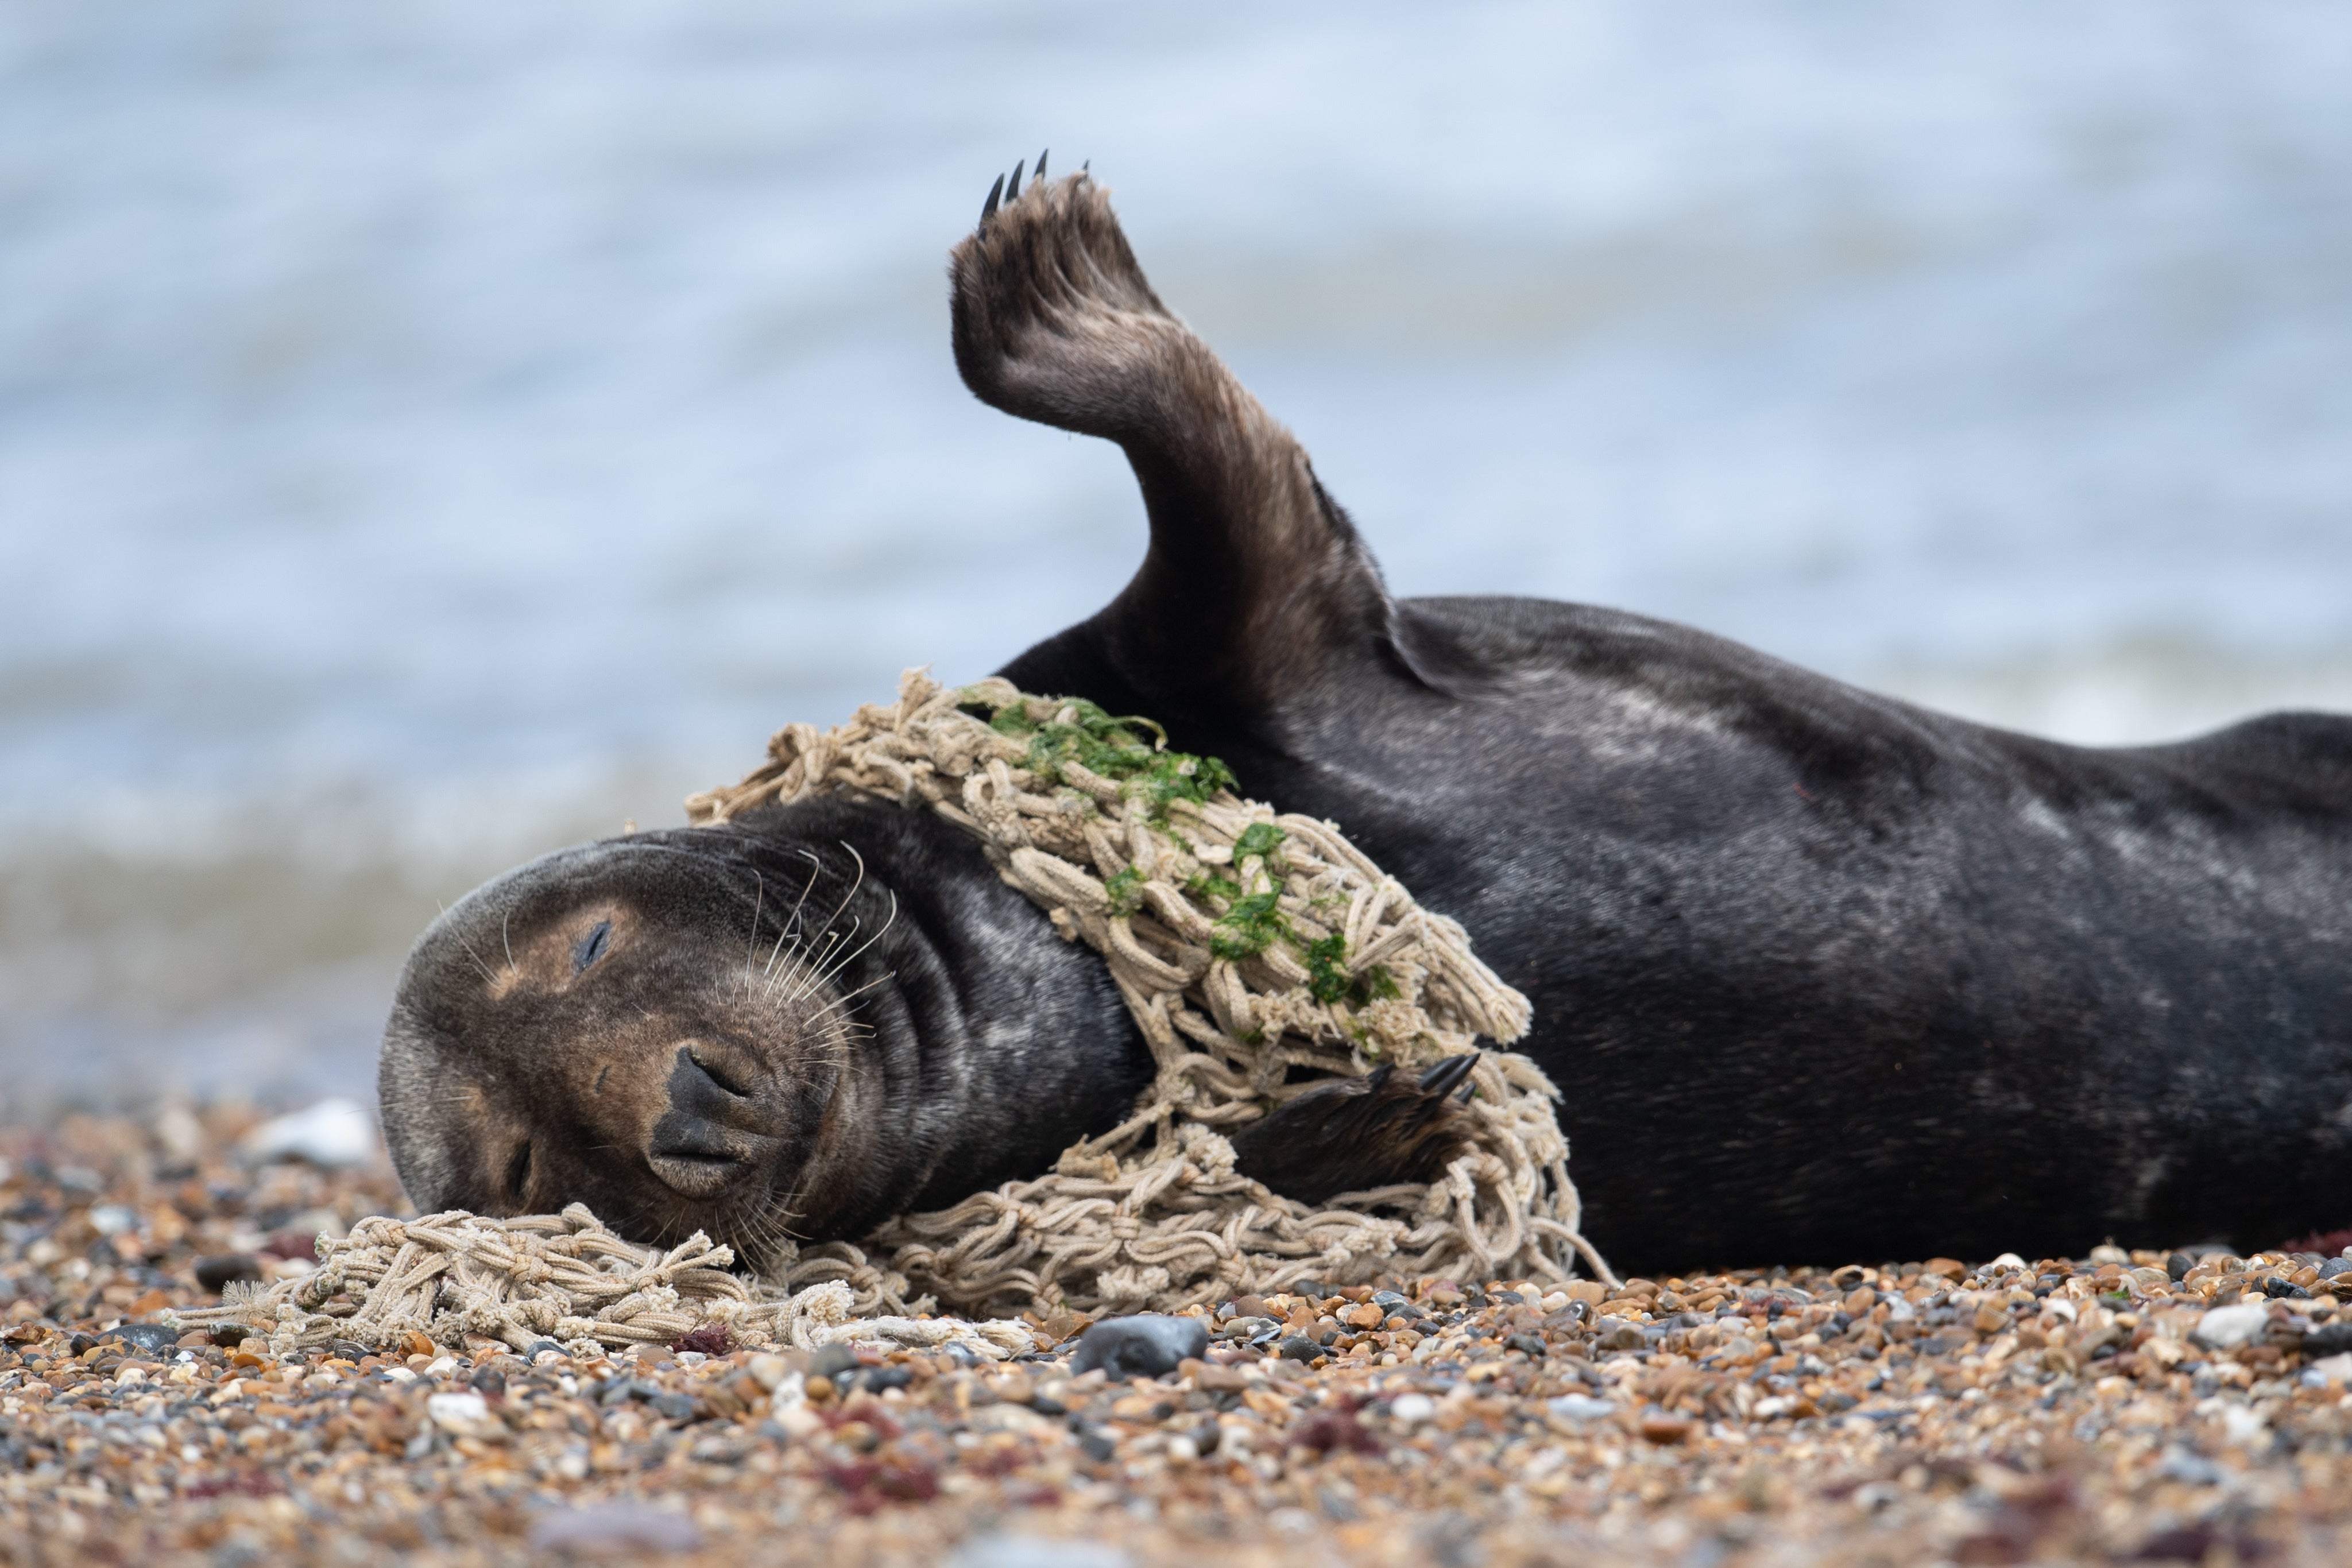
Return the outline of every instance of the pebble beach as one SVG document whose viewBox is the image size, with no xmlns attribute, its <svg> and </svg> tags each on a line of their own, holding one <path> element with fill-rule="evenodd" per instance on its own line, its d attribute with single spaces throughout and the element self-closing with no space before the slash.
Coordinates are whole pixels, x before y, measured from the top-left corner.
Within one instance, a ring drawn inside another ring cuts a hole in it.
<svg viewBox="0 0 2352 1568">
<path fill-rule="evenodd" d="M 404 1206 L 381 1161 L 334 1170 L 244 1152 L 254 1113 L 226 1108 L 0 1131 L 0 1563 L 498 1563 L 579 1559 L 959 1564 L 961 1568 L 1113 1568 L 1181 1563 L 2300 1563 L 2341 1560 L 2352 1519 L 2352 1236 L 2243 1256 L 2098 1249 L 2080 1259 L 1916 1260 L 1598 1283 L 1397 1279 L 1385 1289 L 1241 1298 L 1196 1312 L 1207 1345 L 1156 1377 L 1078 1370 L 1089 1322 L 1064 1310 L 1030 1315 L 1036 1352 L 1007 1362 L 853 1343 L 785 1354 L 730 1346 L 721 1328 L 614 1355 L 412 1340 L 277 1359 L 234 1330 L 182 1329 L 172 1313 L 217 1304 L 222 1287 L 307 1270 L 316 1236 Z"/>
</svg>

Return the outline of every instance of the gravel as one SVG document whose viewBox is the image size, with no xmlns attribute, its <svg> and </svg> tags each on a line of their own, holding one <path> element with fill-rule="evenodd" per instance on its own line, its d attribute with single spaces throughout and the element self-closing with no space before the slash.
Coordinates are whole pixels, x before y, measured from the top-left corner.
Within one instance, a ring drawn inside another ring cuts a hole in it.
<svg viewBox="0 0 2352 1568">
<path fill-rule="evenodd" d="M 1395 1280 L 1390 1291 L 1244 1297 L 1182 1326 L 1192 1354 L 1162 1377 L 1075 1370 L 1071 1354 L 1091 1324 L 1062 1312 L 1035 1320 L 1045 1352 L 1013 1364 L 850 1346 L 782 1356 L 710 1347 L 574 1358 L 550 1345 L 525 1359 L 493 1344 L 358 1346 L 280 1363 L 201 1333 L 169 1335 L 168 1310 L 212 1302 L 198 1260 L 244 1258 L 268 1278 L 302 1268 L 304 1234 L 400 1207 L 383 1166 L 250 1166 L 237 1141 L 257 1118 L 223 1109 L 168 1124 L 169 1145 L 138 1124 L 86 1118 L 0 1133 L 0 1563 L 500 1563 L 598 1554 L 635 1560 L 1105 1564 L 1312 1562 L 1466 1564 L 2342 1560 L 2352 1513 L 2352 1277 L 2313 1252 L 2183 1257 L 2103 1249 L 2085 1259 L 1803 1268 L 1549 1289 L 1517 1281 Z"/>
</svg>

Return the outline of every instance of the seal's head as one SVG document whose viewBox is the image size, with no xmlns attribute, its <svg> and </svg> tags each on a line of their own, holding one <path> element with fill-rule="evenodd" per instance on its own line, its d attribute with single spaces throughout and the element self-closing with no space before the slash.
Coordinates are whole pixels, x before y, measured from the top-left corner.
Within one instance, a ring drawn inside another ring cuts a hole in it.
<svg viewBox="0 0 2352 1568">
<path fill-rule="evenodd" d="M 836 843 L 830 856 L 725 828 L 641 834 L 556 852 L 481 887 L 446 912 L 421 938 L 402 975 L 379 1065 L 381 1099 L 389 1149 L 412 1198 L 425 1211 L 461 1208 L 491 1215 L 544 1212 L 581 1200 L 627 1234 L 662 1242 L 703 1229 L 756 1255 L 786 1235 L 826 1234 L 862 1185 L 828 1175 L 870 1163 L 860 1102 L 857 950 L 888 923 L 888 899 L 862 885 L 855 855 Z"/>
</svg>

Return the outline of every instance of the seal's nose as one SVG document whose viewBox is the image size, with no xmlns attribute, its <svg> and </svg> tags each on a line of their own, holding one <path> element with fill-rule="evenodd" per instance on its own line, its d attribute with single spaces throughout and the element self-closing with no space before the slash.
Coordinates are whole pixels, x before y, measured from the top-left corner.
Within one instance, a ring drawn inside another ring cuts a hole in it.
<svg viewBox="0 0 2352 1568">
<path fill-rule="evenodd" d="M 749 1126 L 757 1109 L 747 1092 L 722 1077 L 726 1065 L 715 1073 L 690 1045 L 677 1048 L 667 1082 L 669 1106 L 653 1125 L 647 1151 L 649 1164 L 658 1178 L 678 1192 L 693 1197 L 711 1197 L 751 1168 L 753 1138 Z"/>
</svg>

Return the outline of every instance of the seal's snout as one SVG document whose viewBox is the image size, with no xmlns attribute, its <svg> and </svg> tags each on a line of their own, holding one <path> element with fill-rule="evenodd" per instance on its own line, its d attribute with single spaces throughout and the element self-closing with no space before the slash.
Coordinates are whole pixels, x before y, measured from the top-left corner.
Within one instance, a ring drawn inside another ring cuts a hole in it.
<svg viewBox="0 0 2352 1568">
<path fill-rule="evenodd" d="M 761 1109 L 755 1097 L 753 1075 L 726 1054 L 698 1041 L 678 1046 L 667 1081 L 668 1106 L 652 1125 L 647 1150 L 648 1164 L 663 1183 L 687 1197 L 709 1199 L 751 1173 L 766 1138 L 760 1130 Z"/>
</svg>

